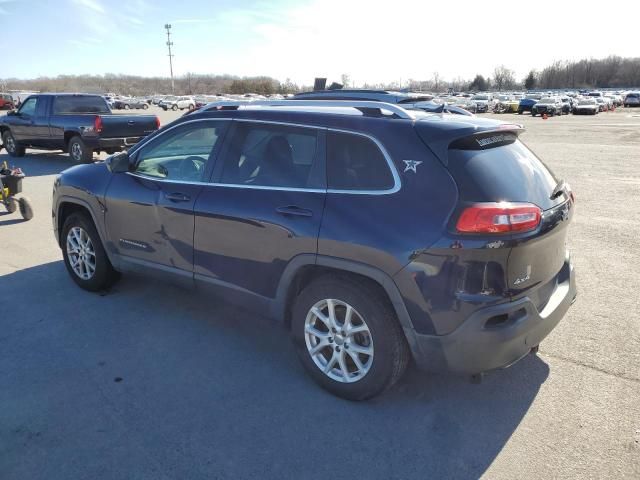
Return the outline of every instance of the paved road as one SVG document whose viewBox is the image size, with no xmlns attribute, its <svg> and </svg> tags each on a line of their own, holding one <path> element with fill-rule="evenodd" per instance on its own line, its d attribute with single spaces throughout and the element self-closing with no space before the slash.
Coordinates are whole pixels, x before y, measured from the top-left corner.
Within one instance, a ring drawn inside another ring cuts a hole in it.
<svg viewBox="0 0 640 480">
<path fill-rule="evenodd" d="M 429 478 L 640 478 L 640 324 L 638 320 L 640 250 L 640 119 L 620 111 L 595 117 L 565 117 L 546 120 L 504 116 L 527 124 L 526 142 L 577 191 L 578 209 L 570 240 L 579 276 L 579 299 L 565 319 L 541 347 L 541 352 L 475 386 L 462 379 L 411 372 L 394 391 L 370 402 L 356 404 L 339 400 L 317 388 L 299 367 L 285 331 L 268 320 L 229 305 L 222 298 L 208 298 L 145 279 L 127 277 L 105 297 L 80 291 L 68 278 L 52 236 L 50 221 L 51 186 L 55 174 L 71 164 L 65 155 L 35 154 L 17 162 L 29 175 L 24 188 L 35 204 L 36 219 L 23 223 L 17 215 L 0 215 L 0 282 L 4 307 L 0 316 L 0 479 L 140 479 Z"/>
</svg>

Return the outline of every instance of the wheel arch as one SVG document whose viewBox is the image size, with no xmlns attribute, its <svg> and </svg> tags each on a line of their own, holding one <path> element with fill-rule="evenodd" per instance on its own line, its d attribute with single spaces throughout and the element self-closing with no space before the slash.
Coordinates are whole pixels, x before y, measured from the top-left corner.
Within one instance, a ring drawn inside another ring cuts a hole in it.
<svg viewBox="0 0 640 480">
<path fill-rule="evenodd" d="M 79 132 L 72 130 L 68 130 L 64 132 L 64 143 L 65 151 L 68 151 L 68 147 L 70 142 L 73 137 L 77 136 L 81 136 Z"/>
<path fill-rule="evenodd" d="M 110 252 L 103 227 L 103 223 L 98 221 L 94 212 L 89 203 L 81 199 L 70 197 L 62 197 L 55 207 L 55 218 L 56 238 L 58 245 L 62 247 L 62 231 L 64 223 L 71 214 L 80 212 L 88 216 L 93 223 L 99 236 L 106 254 L 112 265 L 114 260 L 112 252 Z"/>
<path fill-rule="evenodd" d="M 353 279 L 367 284 L 381 293 L 393 309 L 406 335 L 410 345 L 414 346 L 412 340 L 414 329 L 409 315 L 398 288 L 392 278 L 384 272 L 374 267 L 353 261 L 332 257 L 309 255 L 296 256 L 287 266 L 281 277 L 277 290 L 272 312 L 273 317 L 282 320 L 286 328 L 290 329 L 291 319 L 291 308 L 296 295 L 300 292 L 314 279 L 327 274 L 334 274 Z"/>
</svg>

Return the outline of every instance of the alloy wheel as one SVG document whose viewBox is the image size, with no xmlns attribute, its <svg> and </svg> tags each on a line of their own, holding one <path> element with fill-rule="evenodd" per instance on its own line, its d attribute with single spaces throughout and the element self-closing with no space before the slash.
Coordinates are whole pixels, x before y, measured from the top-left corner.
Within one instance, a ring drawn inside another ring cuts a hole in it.
<svg viewBox="0 0 640 480">
<path fill-rule="evenodd" d="M 362 316 L 348 303 L 335 299 L 323 299 L 312 306 L 307 315 L 305 323 L 305 341 L 308 352 L 316 366 L 328 377 L 340 383 L 351 383 L 361 380 L 369 371 L 373 363 L 374 349 L 372 336 L 368 326 Z"/>
<path fill-rule="evenodd" d="M 75 142 L 71 145 L 71 150 L 70 152 L 72 157 L 74 161 L 79 162 L 81 161 L 82 157 L 82 149 L 79 143 Z"/>
<path fill-rule="evenodd" d="M 10 135 L 10 134 L 6 136 L 6 142 L 5 146 L 7 151 L 10 153 L 14 153 L 15 151 L 15 141 L 12 135 Z"/>
<path fill-rule="evenodd" d="M 85 230 L 77 226 L 70 229 L 66 241 L 66 249 L 70 265 L 75 274 L 83 280 L 89 280 L 94 276 L 96 268 L 96 253 L 90 237 Z"/>
</svg>

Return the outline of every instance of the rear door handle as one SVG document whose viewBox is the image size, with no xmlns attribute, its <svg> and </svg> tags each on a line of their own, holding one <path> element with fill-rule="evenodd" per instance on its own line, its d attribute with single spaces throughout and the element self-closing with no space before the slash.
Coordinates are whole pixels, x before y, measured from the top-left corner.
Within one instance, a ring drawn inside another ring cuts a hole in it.
<svg viewBox="0 0 640 480">
<path fill-rule="evenodd" d="M 173 192 L 175 193 L 165 193 L 165 198 L 170 201 L 175 202 L 186 202 L 190 201 L 191 197 L 185 194 L 177 192 Z"/>
<path fill-rule="evenodd" d="M 285 215 L 290 215 L 299 216 L 310 217 L 314 214 L 311 210 L 306 209 L 293 205 L 285 206 L 276 208 L 276 212 Z"/>
</svg>

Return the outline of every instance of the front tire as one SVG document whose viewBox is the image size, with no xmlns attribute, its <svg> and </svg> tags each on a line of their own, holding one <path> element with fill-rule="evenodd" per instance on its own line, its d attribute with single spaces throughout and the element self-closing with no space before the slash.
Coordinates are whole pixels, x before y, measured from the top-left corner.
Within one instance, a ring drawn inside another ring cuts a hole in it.
<svg viewBox="0 0 640 480">
<path fill-rule="evenodd" d="M 177 111 L 178 109 L 178 107 L 175 103 L 172 107 L 172 108 L 173 111 Z"/>
<path fill-rule="evenodd" d="M 112 285 L 119 278 L 119 274 L 113 268 L 108 258 L 93 222 L 84 213 L 73 213 L 65 220 L 62 232 L 61 243 L 65 267 L 76 284 L 85 290 L 94 292 L 106 289 Z"/>
<path fill-rule="evenodd" d="M 69 154 L 71 158 L 74 162 L 78 164 L 83 163 L 90 163 L 93 159 L 93 151 L 87 147 L 79 136 L 75 136 L 69 141 L 68 150 Z"/>
<path fill-rule="evenodd" d="M 375 288 L 365 286 L 337 275 L 327 275 L 312 282 L 299 295 L 294 302 L 291 325 L 293 341 L 300 360 L 307 371 L 318 384 L 335 395 L 350 400 L 363 400 L 376 396 L 394 385 L 403 374 L 409 362 L 410 354 L 403 332 L 390 305 Z"/>
<path fill-rule="evenodd" d="M 5 205 L 8 213 L 11 214 L 15 213 L 15 212 L 18 208 L 18 202 L 16 198 L 12 196 L 10 196 L 6 201 Z"/>
<path fill-rule="evenodd" d="M 26 151 L 25 147 L 18 145 L 14 138 L 12 133 L 8 130 L 3 133 L 2 138 L 4 147 L 10 156 L 15 157 L 22 157 L 25 155 Z"/>
</svg>

